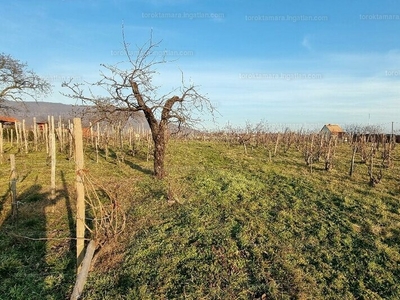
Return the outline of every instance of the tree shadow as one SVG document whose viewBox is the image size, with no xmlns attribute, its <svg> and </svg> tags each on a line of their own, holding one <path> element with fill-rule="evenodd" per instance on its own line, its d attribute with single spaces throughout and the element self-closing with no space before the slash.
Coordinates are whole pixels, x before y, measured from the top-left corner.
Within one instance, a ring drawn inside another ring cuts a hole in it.
<svg viewBox="0 0 400 300">
<path fill-rule="evenodd" d="M 62 192 L 65 198 L 66 207 L 67 211 L 68 223 L 69 228 L 70 244 L 70 250 L 73 254 L 76 248 L 76 240 L 73 238 L 76 236 L 75 223 L 74 219 L 73 214 L 70 197 L 68 190 L 68 187 L 64 171 L 61 171 L 61 177 L 63 188 Z"/>
<path fill-rule="evenodd" d="M 1 217 L 4 207 L 4 205 L 9 198 L 11 190 L 9 186 L 5 193 L 1 196 L 0 201 L 0 215 Z M 1 222 L 0 225 L 1 227 Z"/>
<path fill-rule="evenodd" d="M 147 175 L 152 175 L 154 174 L 153 171 L 152 171 L 148 169 L 143 168 L 139 165 L 132 162 L 128 160 L 123 160 L 125 161 L 123 162 L 131 168 L 138 171 L 143 173 Z"/>
<path fill-rule="evenodd" d="M 116 152 L 112 149 L 109 149 L 108 160 L 106 156 L 104 149 L 99 149 L 99 157 L 100 157 L 109 163 L 116 164 L 116 166 L 119 162 L 118 161 L 118 156 Z M 147 175 L 154 175 L 154 172 L 151 170 L 143 168 L 139 165 L 127 159 L 125 155 L 124 154 L 125 158 L 122 163 L 137 171 L 141 172 Z M 96 159 L 91 159 L 94 160 Z"/>
<path fill-rule="evenodd" d="M 38 182 L 38 174 L 33 184 L 17 195 L 18 207 L 18 213 L 15 220 L 9 212 L 0 229 L 0 241 L 0 289 L 5 299 L 40 299 L 55 298 L 59 299 L 66 298 L 74 281 L 76 264 L 74 248 L 74 222 L 69 193 L 64 173 L 61 171 L 62 189 L 57 190 L 55 198 L 50 198 L 50 192 L 43 188 Z M 9 190 L 2 197 L 2 203 L 9 200 Z M 65 207 L 68 215 L 65 216 Z M 65 199 L 65 205 L 61 202 Z M 64 232 L 67 227 L 68 232 Z"/>
</svg>

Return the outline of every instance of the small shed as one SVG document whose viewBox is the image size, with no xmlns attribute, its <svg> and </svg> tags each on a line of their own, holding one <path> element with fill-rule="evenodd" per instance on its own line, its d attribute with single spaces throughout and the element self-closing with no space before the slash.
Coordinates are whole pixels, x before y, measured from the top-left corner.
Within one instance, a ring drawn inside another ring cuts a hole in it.
<svg viewBox="0 0 400 300">
<path fill-rule="evenodd" d="M 44 131 L 46 127 L 46 125 L 49 123 L 46 121 L 38 121 L 37 120 L 36 125 L 39 131 Z"/>
<path fill-rule="evenodd" d="M 4 126 L 11 126 L 15 125 L 18 121 L 16 118 L 5 116 L 0 116 L 0 123 Z"/>
<path fill-rule="evenodd" d="M 341 127 L 339 125 L 335 124 L 326 124 L 328 125 L 324 125 L 320 132 L 320 134 L 325 135 L 328 137 L 329 137 L 332 135 L 336 136 L 339 138 L 343 138 L 343 137 L 345 133 Z"/>
</svg>

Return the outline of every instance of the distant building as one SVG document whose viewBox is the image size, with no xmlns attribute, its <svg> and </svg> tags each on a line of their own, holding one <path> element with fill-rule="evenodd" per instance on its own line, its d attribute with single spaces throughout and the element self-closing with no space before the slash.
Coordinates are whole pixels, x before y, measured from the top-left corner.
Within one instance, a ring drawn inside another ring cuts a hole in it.
<svg viewBox="0 0 400 300">
<path fill-rule="evenodd" d="M 4 116 L 0 116 L 0 123 L 4 126 L 11 126 L 16 125 L 14 124 L 18 122 L 18 120 L 16 118 Z"/>
<path fill-rule="evenodd" d="M 338 125 L 334 124 L 326 124 L 328 125 L 324 125 L 320 132 L 320 134 L 325 135 L 328 137 L 332 136 L 333 135 L 338 137 L 339 138 L 343 138 L 345 133 L 342 128 Z"/>
<path fill-rule="evenodd" d="M 36 125 L 39 131 L 44 131 L 46 127 L 47 123 L 48 125 L 47 121 L 39 121 L 35 123 L 37 124 Z"/>
</svg>

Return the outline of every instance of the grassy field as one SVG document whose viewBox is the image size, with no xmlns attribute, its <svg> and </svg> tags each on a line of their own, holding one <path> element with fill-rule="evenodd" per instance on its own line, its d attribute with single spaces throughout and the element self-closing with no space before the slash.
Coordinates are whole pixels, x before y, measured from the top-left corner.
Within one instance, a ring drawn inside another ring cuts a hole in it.
<svg viewBox="0 0 400 300">
<path fill-rule="evenodd" d="M 329 172 L 323 170 L 323 163 L 316 164 L 311 173 L 300 153 L 292 148 L 286 154 L 281 151 L 270 162 L 268 152 L 261 147 L 247 150 L 247 156 L 241 146 L 228 146 L 221 142 L 171 141 L 168 149 L 167 162 L 168 178 L 162 182 L 154 180 L 151 175 L 152 162 L 147 160 L 144 150 L 134 157 L 126 155 L 124 163 L 118 163 L 112 154 L 108 162 L 103 158 L 96 164 L 94 150 L 86 150 L 86 166 L 93 180 L 113 193 L 127 213 L 127 226 L 118 240 L 108 243 L 99 251 L 88 279 L 82 299 L 400 299 L 400 149 L 396 148 L 394 168 L 384 170 L 382 182 L 373 188 L 368 185 L 367 165 L 357 162 L 354 177 L 348 177 L 351 154 L 350 145 L 339 145 L 334 169 Z M 10 218 L 10 200 L 8 187 L 9 165 L 5 155 L 0 168 L 0 196 L 1 224 L 0 235 L 0 299 L 68 299 L 75 281 L 74 222 L 75 199 L 74 182 L 74 163 L 66 159 L 67 155 L 59 154 L 57 172 L 57 198 L 49 201 L 50 171 L 46 152 L 24 154 L 17 153 L 18 185 L 18 199 L 21 203 L 17 221 Z M 8 154 L 16 150 L 6 148 Z"/>
</svg>

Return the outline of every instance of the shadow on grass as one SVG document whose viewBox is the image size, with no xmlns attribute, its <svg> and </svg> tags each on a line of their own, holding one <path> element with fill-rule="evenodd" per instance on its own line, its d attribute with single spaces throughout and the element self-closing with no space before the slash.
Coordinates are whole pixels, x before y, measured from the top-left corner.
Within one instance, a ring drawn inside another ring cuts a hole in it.
<svg viewBox="0 0 400 300">
<path fill-rule="evenodd" d="M 108 162 L 113 164 L 118 165 L 118 156 L 116 152 L 114 150 L 110 149 L 108 151 L 108 156 L 106 156 L 104 149 L 100 149 L 98 153 L 99 154 L 99 158 L 101 158 Z M 129 160 L 127 160 L 125 154 L 125 159 L 123 159 L 123 163 L 135 170 L 147 175 L 153 175 L 153 171 L 148 169 L 142 168 L 140 165 L 136 164 Z M 96 160 L 92 158 L 91 158 L 94 162 Z"/>
<path fill-rule="evenodd" d="M 153 175 L 153 171 L 149 170 L 150 169 L 145 169 L 140 166 L 139 165 L 127 160 L 126 159 L 124 163 L 130 167 L 131 168 L 138 171 L 143 173 L 147 175 Z"/>
<path fill-rule="evenodd" d="M 75 271 L 74 239 L 74 223 L 70 199 L 64 174 L 62 171 L 61 176 L 64 189 L 58 190 L 54 199 L 50 199 L 50 192 L 43 192 L 43 188 L 38 182 L 38 175 L 33 184 L 21 192 L 17 198 L 19 204 L 18 213 L 15 219 L 9 214 L 0 228 L 0 275 L 1 279 L 0 286 L 4 299 L 61 299 L 66 298 L 73 284 Z M 65 213 L 60 204 L 64 198 L 67 212 L 67 220 L 63 220 Z M 7 198 L 8 192 L 2 198 L 2 202 Z M 69 230 L 65 237 L 65 229 L 66 225 Z"/>
<path fill-rule="evenodd" d="M 10 186 L 5 193 L 5 194 L 1 196 L 0 203 L 0 214 L 1 216 L 4 206 L 5 202 L 6 204 L 7 199 L 10 199 Z"/>
</svg>

